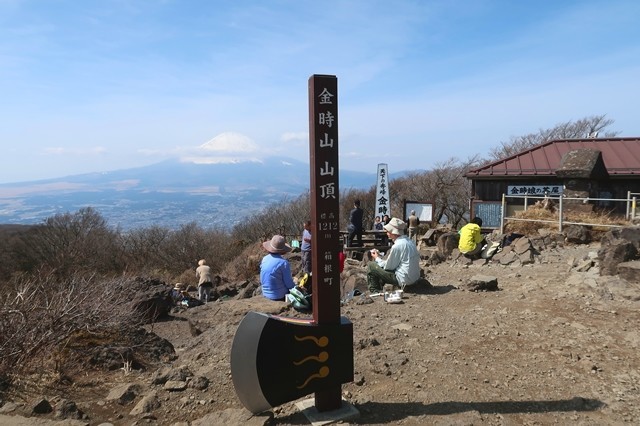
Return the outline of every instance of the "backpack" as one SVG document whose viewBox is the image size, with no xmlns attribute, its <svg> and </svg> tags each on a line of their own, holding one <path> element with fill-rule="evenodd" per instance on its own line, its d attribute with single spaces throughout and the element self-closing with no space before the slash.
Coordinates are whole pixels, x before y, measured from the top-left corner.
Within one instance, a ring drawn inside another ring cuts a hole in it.
<svg viewBox="0 0 640 426">
<path fill-rule="evenodd" d="M 500 242 L 496 241 L 492 242 L 489 242 L 486 246 L 482 251 L 481 254 L 481 258 L 486 259 L 490 259 L 497 251 L 500 247 L 501 246 Z"/>
<path fill-rule="evenodd" d="M 312 292 L 312 277 L 311 273 L 304 273 L 304 275 L 300 279 L 297 286 L 305 293 L 307 294 L 311 294 Z"/>
<path fill-rule="evenodd" d="M 294 309 L 300 312 L 306 312 L 304 313 L 312 312 L 311 294 L 304 293 L 304 290 L 299 287 L 294 287 L 289 290 L 289 294 L 287 294 L 287 299 L 292 305 Z"/>
</svg>

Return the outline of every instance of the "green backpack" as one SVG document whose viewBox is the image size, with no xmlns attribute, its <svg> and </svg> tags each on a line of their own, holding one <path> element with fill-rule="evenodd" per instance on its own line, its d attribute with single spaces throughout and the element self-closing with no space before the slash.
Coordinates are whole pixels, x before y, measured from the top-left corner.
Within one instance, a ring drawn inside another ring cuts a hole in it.
<svg viewBox="0 0 640 426">
<path fill-rule="evenodd" d="M 311 294 L 305 294 L 297 287 L 293 287 L 295 288 L 290 289 L 287 298 L 292 305 L 295 310 L 302 312 L 312 312 Z"/>
</svg>

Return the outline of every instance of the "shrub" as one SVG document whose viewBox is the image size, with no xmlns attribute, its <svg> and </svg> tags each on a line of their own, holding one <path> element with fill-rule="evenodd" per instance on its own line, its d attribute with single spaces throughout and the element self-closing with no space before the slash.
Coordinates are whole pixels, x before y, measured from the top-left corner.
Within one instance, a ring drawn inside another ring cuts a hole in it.
<svg viewBox="0 0 640 426">
<path fill-rule="evenodd" d="M 92 277 L 87 278 L 75 277 L 60 281 L 51 274 L 40 278 L 25 278 L 16 280 L 13 290 L 3 292 L 0 301 L 0 377 L 13 377 L 36 370 L 44 371 L 57 368 L 55 356 L 73 336 L 83 333 L 96 335 L 109 330 L 117 330 L 121 333 L 139 327 L 140 314 L 133 309 L 131 299 L 126 291 L 128 286 L 124 280 L 99 280 Z"/>
</svg>

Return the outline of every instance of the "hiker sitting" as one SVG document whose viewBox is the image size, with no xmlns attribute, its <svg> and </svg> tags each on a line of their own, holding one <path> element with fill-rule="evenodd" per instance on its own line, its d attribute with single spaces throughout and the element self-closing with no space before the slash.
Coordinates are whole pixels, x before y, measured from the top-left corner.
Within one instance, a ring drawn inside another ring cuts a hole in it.
<svg viewBox="0 0 640 426">
<path fill-rule="evenodd" d="M 478 217 L 474 217 L 468 224 L 461 228 L 459 233 L 460 235 L 458 247 L 459 251 L 466 257 L 473 259 L 479 257 L 482 249 L 486 242 L 481 233 L 482 219 Z"/>
<path fill-rule="evenodd" d="M 371 258 L 374 259 L 367 264 L 367 280 L 369 292 L 381 292 L 385 283 L 396 285 L 403 289 L 407 285 L 414 284 L 420 277 L 420 268 L 419 264 L 420 256 L 415 244 L 404 233 L 407 224 L 398 218 L 393 218 L 383 227 L 387 233 L 387 237 L 393 241 L 393 245 L 387 254 L 386 259 L 383 259 L 379 251 L 375 249 L 371 250 Z"/>
<path fill-rule="evenodd" d="M 269 253 L 263 257 L 260 267 L 260 278 L 263 296 L 271 300 L 280 301 L 285 301 L 285 297 L 295 285 L 288 260 L 281 256 L 291 250 L 291 247 L 285 243 L 284 237 L 280 235 L 274 235 L 272 239 L 263 243 L 263 248 Z"/>
<path fill-rule="evenodd" d="M 179 305 L 182 299 L 183 299 L 183 295 L 186 291 L 185 290 L 185 286 L 183 283 L 177 282 L 171 292 L 171 298 L 174 305 Z"/>
<path fill-rule="evenodd" d="M 176 283 L 174 287 L 171 292 L 171 297 L 173 302 L 175 306 L 191 307 L 196 306 L 203 304 L 198 300 L 191 296 L 188 291 L 188 285 L 183 283 Z"/>
</svg>

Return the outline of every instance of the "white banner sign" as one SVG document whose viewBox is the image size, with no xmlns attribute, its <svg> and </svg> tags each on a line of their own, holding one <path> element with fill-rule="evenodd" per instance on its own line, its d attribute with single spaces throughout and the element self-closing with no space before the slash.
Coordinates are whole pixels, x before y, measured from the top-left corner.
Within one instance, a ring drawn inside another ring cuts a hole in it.
<svg viewBox="0 0 640 426">
<path fill-rule="evenodd" d="M 388 171 L 387 164 L 378 164 L 375 209 L 375 216 L 381 216 L 381 220 L 384 215 L 389 215 L 391 218 L 390 206 L 390 202 L 388 182 Z"/>
</svg>

